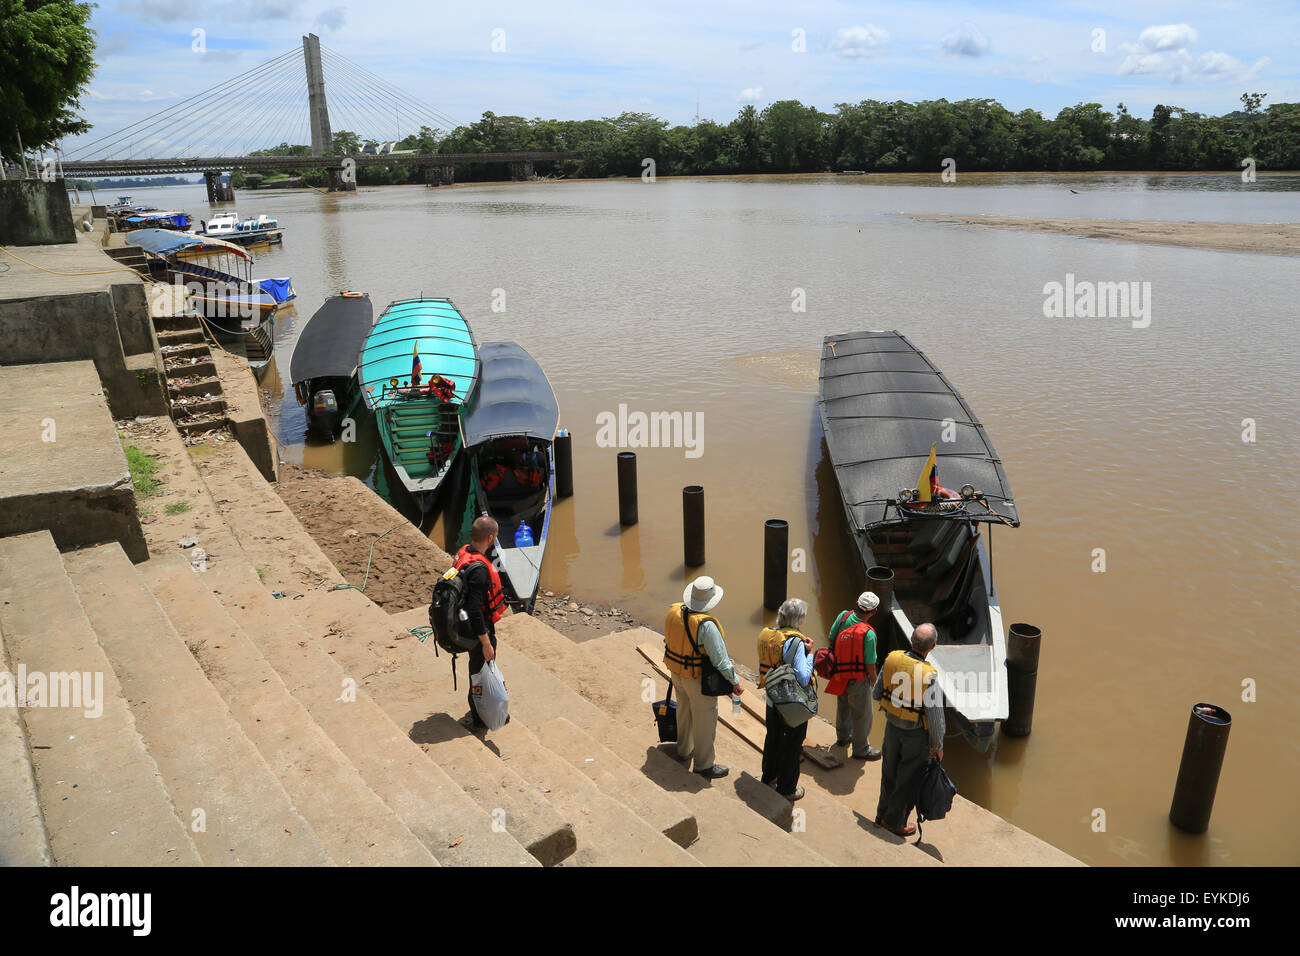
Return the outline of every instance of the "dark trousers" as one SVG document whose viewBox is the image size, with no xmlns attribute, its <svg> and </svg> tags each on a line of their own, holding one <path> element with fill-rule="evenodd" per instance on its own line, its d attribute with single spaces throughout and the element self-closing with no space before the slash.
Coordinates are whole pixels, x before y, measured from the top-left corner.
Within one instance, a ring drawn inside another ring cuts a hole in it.
<svg viewBox="0 0 1300 956">
<path fill-rule="evenodd" d="M 486 663 L 482 649 L 481 644 L 476 644 L 469 652 L 469 666 L 470 686 L 468 692 L 469 713 L 473 715 L 476 726 L 484 724 L 479 717 L 476 707 L 472 687 L 472 677 L 481 670 Z M 490 642 L 495 651 L 497 643 L 494 633 L 489 633 Z"/>
<path fill-rule="evenodd" d="M 769 702 L 766 709 L 766 731 L 762 763 L 762 782 L 769 785 L 774 783 L 778 792 L 784 795 L 792 794 L 797 787 L 800 771 L 800 758 L 807 729 L 807 723 L 791 728 L 773 705 Z"/>
<path fill-rule="evenodd" d="M 927 763 L 929 752 L 929 737 L 926 729 L 902 730 L 887 720 L 884 737 L 881 773 L 881 786 L 876 815 L 878 820 L 890 826 L 905 827 L 913 805 L 913 791 L 916 773 Z"/>
</svg>

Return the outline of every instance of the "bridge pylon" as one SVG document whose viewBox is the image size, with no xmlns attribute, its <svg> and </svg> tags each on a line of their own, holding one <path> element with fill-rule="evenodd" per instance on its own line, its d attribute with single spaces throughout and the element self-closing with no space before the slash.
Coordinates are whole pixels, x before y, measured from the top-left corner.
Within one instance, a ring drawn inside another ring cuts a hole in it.
<svg viewBox="0 0 1300 956">
<path fill-rule="evenodd" d="M 303 46 L 307 77 L 312 156 L 330 155 L 332 151 L 332 136 L 326 98 L 324 76 L 321 60 L 319 37 L 313 33 L 303 37 Z"/>
</svg>

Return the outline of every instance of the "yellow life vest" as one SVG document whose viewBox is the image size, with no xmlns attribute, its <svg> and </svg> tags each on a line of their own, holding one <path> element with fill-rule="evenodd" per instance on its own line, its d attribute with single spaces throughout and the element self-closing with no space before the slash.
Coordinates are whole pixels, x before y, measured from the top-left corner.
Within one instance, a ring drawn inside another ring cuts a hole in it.
<svg viewBox="0 0 1300 956">
<path fill-rule="evenodd" d="M 706 621 L 712 621 L 725 641 L 725 633 L 717 619 L 711 615 L 700 612 L 690 612 L 690 637 L 683 626 L 682 603 L 673 604 L 667 616 L 665 626 L 665 648 L 664 665 L 670 672 L 686 678 L 698 678 L 701 674 L 702 663 L 706 652 L 698 635 L 700 626 Z M 692 646 L 691 637 L 695 639 L 696 646 Z"/>
<path fill-rule="evenodd" d="M 791 637 L 803 638 L 802 633 L 791 627 L 777 629 L 765 627 L 760 633 L 758 640 L 759 678 L 758 685 L 759 689 L 764 688 L 768 671 L 782 663 L 782 650 L 787 640 Z M 816 678 L 814 673 L 810 681 L 810 687 L 816 689 Z"/>
<path fill-rule="evenodd" d="M 925 691 L 938 676 L 934 666 L 902 650 L 895 650 L 887 656 L 882 667 L 882 697 L 880 703 L 882 710 L 904 722 L 922 727 L 927 727 L 924 715 Z"/>
</svg>

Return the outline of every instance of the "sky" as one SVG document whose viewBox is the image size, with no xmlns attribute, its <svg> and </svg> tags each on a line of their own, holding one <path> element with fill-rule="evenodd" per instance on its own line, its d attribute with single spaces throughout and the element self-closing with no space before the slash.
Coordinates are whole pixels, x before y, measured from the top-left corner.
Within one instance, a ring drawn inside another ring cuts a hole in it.
<svg viewBox="0 0 1300 956">
<path fill-rule="evenodd" d="M 98 36 L 97 69 L 82 107 L 96 130 L 64 145 L 66 154 L 109 155 L 121 147 L 134 155 L 194 155 L 308 140 L 301 36 L 314 31 L 325 50 L 326 91 L 333 127 L 380 138 L 405 136 L 421 118 L 443 125 L 473 122 L 486 112 L 575 120 L 646 111 L 677 125 L 700 117 L 728 123 L 742 106 L 792 98 L 831 112 L 837 103 L 864 100 L 993 98 L 1014 111 L 1033 107 L 1049 117 L 1078 102 L 1125 103 L 1131 113 L 1148 118 L 1157 102 L 1215 115 L 1238 108 L 1241 92 L 1266 92 L 1265 104 L 1300 101 L 1300 3 L 1295 0 L 1102 0 L 866 3 L 826 0 L 774 3 L 763 0 L 657 0 L 652 4 L 494 0 L 489 4 L 381 0 L 101 0 L 91 19 Z M 96 140 L 159 111 L 183 112 L 183 101 L 292 50 L 297 53 L 229 87 L 184 123 L 167 124 L 168 113 L 132 141 Z M 384 83 L 410 94 L 395 107 Z"/>
</svg>

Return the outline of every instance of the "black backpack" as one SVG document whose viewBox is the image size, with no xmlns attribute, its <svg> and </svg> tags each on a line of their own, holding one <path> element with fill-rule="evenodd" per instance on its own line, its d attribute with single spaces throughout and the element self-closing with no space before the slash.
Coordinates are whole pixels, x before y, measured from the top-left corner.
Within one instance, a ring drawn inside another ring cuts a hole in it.
<svg viewBox="0 0 1300 956">
<path fill-rule="evenodd" d="M 453 567 L 440 577 L 434 585 L 429 612 L 429 619 L 435 640 L 435 653 L 438 647 L 452 654 L 453 686 L 456 687 L 455 657 L 460 653 L 470 651 L 479 645 L 478 637 L 472 633 L 465 607 L 467 584 L 461 569 Z"/>
<path fill-rule="evenodd" d="M 939 760 L 932 758 L 916 773 L 915 795 L 918 829 L 917 843 L 921 843 L 921 824 L 926 821 L 943 819 L 951 808 L 957 789 L 948 777 Z"/>
</svg>

